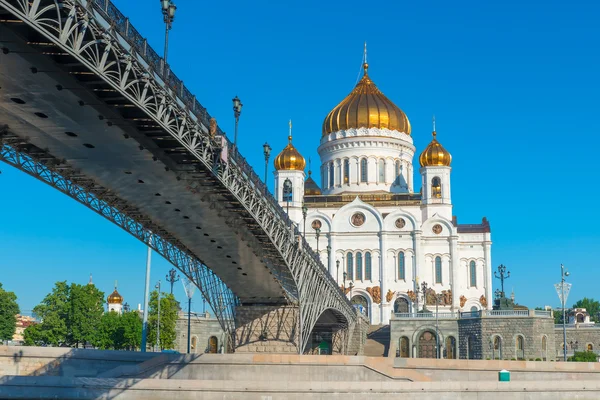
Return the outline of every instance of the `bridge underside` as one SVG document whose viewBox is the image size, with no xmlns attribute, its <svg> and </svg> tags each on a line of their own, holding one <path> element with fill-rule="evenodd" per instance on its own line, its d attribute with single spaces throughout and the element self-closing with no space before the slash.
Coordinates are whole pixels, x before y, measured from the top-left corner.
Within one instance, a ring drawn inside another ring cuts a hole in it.
<svg viewBox="0 0 600 400">
<path fill-rule="evenodd" d="M 266 234 L 225 188 L 172 138 L 138 108 L 131 105 L 100 78 L 88 73 L 72 58 L 25 25 L 20 23 L 18 36 L 0 24 L 0 45 L 9 50 L 0 63 L 0 124 L 7 126 L 10 132 L 26 140 L 31 147 L 43 149 L 90 180 L 103 187 L 134 209 L 136 221 L 160 227 L 160 232 L 153 232 L 170 236 L 209 266 L 238 297 L 242 304 L 287 304 L 287 298 L 279 280 L 284 280 L 287 287 L 293 287 L 293 278 L 282 273 L 285 268 L 274 268 L 273 263 L 283 264 Z M 273 269 L 279 270 L 274 277 Z"/>
<path fill-rule="evenodd" d="M 249 342 L 275 340 L 288 343 L 287 347 L 310 352 L 330 337 L 331 347 L 347 353 L 359 326 L 364 322 L 330 276 L 317 255 L 302 238 L 273 198 L 266 194 L 264 185 L 236 150 L 229 149 L 218 128 L 208 130 L 210 116 L 109 0 L 0 0 L 0 159 L 49 184 L 113 222 L 152 247 L 179 269 L 199 287 L 235 346 L 239 350 Z M 265 337 L 265 326 L 274 328 Z"/>
</svg>

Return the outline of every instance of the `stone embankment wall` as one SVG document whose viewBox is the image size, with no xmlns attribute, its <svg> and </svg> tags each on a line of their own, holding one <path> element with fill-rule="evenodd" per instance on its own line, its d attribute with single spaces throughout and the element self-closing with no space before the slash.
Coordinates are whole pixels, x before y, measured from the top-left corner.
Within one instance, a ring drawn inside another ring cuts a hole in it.
<svg viewBox="0 0 600 400">
<path fill-rule="evenodd" d="M 80 349 L 64 348 L 7 346 L 0 346 L 0 376 L 7 375 L 28 375 L 39 376 L 43 375 L 69 377 L 92 377 L 121 366 L 134 366 L 149 360 L 161 354 L 159 353 L 150 353 L 115 351 L 107 351 Z"/>
</svg>

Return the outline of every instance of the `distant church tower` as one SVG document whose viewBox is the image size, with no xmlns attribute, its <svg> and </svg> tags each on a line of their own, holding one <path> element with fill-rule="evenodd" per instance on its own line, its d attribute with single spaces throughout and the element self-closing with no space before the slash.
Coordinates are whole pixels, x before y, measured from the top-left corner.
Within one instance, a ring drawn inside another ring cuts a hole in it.
<svg viewBox="0 0 600 400">
<path fill-rule="evenodd" d="M 108 310 L 109 312 L 113 311 L 119 314 L 122 314 L 123 308 L 123 297 L 118 293 L 117 288 L 117 284 L 115 281 L 115 288 L 112 294 L 108 296 L 107 300 L 108 306 Z"/>
<path fill-rule="evenodd" d="M 290 119 L 289 124 L 289 129 L 288 144 L 274 160 L 275 174 L 275 195 L 282 208 L 287 211 L 289 206 L 289 215 L 292 220 L 299 220 L 301 217 L 301 212 L 304 194 L 305 174 L 306 161 L 292 144 L 292 123 Z"/>
<path fill-rule="evenodd" d="M 434 117 L 433 122 L 432 140 L 421 154 L 419 158 L 422 181 L 422 203 L 427 212 L 426 219 L 436 214 L 452 221 L 452 211 L 450 179 L 451 165 L 452 158 L 450 153 L 438 142 Z"/>
</svg>

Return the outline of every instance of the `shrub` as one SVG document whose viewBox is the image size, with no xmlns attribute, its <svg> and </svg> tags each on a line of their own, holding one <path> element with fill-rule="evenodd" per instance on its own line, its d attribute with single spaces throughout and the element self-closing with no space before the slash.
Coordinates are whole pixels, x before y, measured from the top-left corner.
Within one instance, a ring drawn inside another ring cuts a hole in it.
<svg viewBox="0 0 600 400">
<path fill-rule="evenodd" d="M 592 351 L 586 351 L 584 352 L 576 352 L 575 351 L 574 356 L 568 358 L 567 361 L 578 362 L 596 362 L 597 360 L 597 355 Z"/>
<path fill-rule="evenodd" d="M 542 361 L 542 359 L 540 358 L 536 358 L 535 361 Z"/>
</svg>

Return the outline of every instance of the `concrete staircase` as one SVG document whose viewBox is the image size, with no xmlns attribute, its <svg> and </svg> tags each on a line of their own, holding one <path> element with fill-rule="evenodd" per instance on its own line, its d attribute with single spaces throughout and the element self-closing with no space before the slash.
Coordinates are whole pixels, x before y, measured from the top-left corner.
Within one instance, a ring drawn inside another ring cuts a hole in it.
<svg viewBox="0 0 600 400">
<path fill-rule="evenodd" d="M 369 328 L 363 354 L 366 356 L 379 357 L 383 356 L 387 358 L 388 354 L 390 345 L 390 325 L 373 325 L 369 327 Z"/>
</svg>

